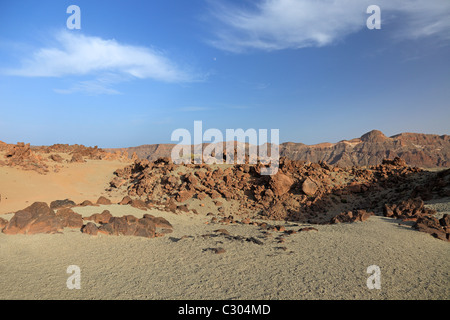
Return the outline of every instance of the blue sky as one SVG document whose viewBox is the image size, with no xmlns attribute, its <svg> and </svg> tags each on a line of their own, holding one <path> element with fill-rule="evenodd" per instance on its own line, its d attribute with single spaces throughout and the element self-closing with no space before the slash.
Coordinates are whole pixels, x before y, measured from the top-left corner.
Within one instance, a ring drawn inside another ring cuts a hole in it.
<svg viewBox="0 0 450 320">
<path fill-rule="evenodd" d="M 38 145 L 61 143 L 121 147 L 170 142 L 171 133 L 178 128 L 193 130 L 194 120 L 202 120 L 204 129 L 280 129 L 280 142 L 290 141 L 311 144 L 355 138 L 375 128 L 389 136 L 402 132 L 449 134 L 450 106 L 450 0 L 348 0 L 344 1 L 282 0 L 188 0 L 141 1 L 133 0 L 49 1 L 2 0 L 0 7 L 0 140 L 10 143 L 22 141 Z M 366 8 L 373 3 L 381 8 L 381 30 L 368 30 Z M 70 15 L 65 11 L 72 4 L 81 8 L 81 30 L 69 30 L 65 24 Z"/>
</svg>

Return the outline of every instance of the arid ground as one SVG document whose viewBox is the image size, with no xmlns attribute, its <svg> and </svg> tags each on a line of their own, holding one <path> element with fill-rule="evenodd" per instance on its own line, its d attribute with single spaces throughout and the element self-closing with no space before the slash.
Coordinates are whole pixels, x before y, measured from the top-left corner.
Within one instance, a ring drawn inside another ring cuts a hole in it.
<svg viewBox="0 0 450 320">
<path fill-rule="evenodd" d="M 30 151 L 23 145 L 5 148 L 0 155 L 6 158 L 0 169 L 0 217 L 4 222 L 0 240 L 0 299 L 312 299 L 450 299 L 450 250 L 445 222 L 439 230 L 426 223 L 431 215 L 441 223 L 450 211 L 450 199 L 447 194 L 449 177 L 442 168 L 434 172 L 411 168 L 400 162 L 390 162 L 377 168 L 339 169 L 325 165 L 283 161 L 278 178 L 259 178 L 252 169 L 229 166 L 220 167 L 172 165 L 166 160 L 153 162 L 108 155 L 91 150 L 77 163 L 72 150 L 62 148 L 60 152 Z M 72 217 L 83 217 L 78 228 L 56 223 L 55 212 L 60 212 L 54 200 L 72 199 L 69 212 Z M 66 272 L 69 265 L 79 266 L 81 273 L 81 289 L 68 289 L 66 282 L 70 275 Z M 159 230 L 157 221 L 145 236 L 136 236 L 139 224 L 155 217 L 164 218 L 167 228 Z M 381 271 L 381 289 L 369 289 L 367 267 L 378 265 Z M 305 181 L 305 173 L 317 184 L 313 194 Z M 15 156 L 6 157 L 14 149 L 23 159 L 12 163 Z M 106 212 L 112 217 L 105 221 L 92 215 Z M 39 158 L 36 165 L 30 167 L 26 159 L 35 156 Z M 36 202 L 45 202 L 39 209 L 25 209 Z M 47 158 L 53 154 L 61 155 L 60 163 Z"/>
</svg>

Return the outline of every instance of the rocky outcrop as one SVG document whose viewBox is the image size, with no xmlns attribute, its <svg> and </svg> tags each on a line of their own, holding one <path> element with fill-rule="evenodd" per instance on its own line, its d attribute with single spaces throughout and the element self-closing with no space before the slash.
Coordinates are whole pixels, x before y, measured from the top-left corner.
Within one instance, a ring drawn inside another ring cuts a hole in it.
<svg viewBox="0 0 450 320">
<path fill-rule="evenodd" d="M 96 223 L 101 223 L 105 224 L 109 222 L 112 217 L 112 215 L 109 210 L 105 210 L 101 213 L 97 213 L 83 219 L 86 220 L 90 220 L 95 222 Z"/>
<path fill-rule="evenodd" d="M 150 238 L 162 236 L 173 231 L 173 226 L 164 218 L 146 214 L 139 219 L 131 215 L 120 217 L 113 217 L 110 212 L 106 210 L 99 214 L 95 214 L 84 219 L 94 221 L 84 224 L 82 216 L 76 213 L 70 208 L 61 208 L 55 213 L 45 202 L 37 202 L 26 208 L 15 213 L 10 222 L 0 217 L 0 230 L 7 235 L 24 234 L 29 235 L 41 233 L 57 233 L 61 232 L 66 228 L 78 229 L 83 233 L 95 236 L 99 234 L 131 236 L 136 236 Z"/>
<path fill-rule="evenodd" d="M 350 211 L 342 213 L 332 218 L 331 221 L 332 224 L 341 223 L 362 222 L 367 220 L 371 216 L 375 214 L 372 212 L 368 212 L 365 210 L 352 210 L 354 211 Z"/>
<path fill-rule="evenodd" d="M 37 172 L 41 174 L 45 174 L 49 171 L 48 166 L 45 159 L 31 150 L 30 144 L 20 142 L 15 145 L 7 145 L 3 148 L 6 149 L 4 165 L 19 168 L 23 170 L 32 170 Z"/>
<path fill-rule="evenodd" d="M 74 228 L 79 228 L 83 225 L 81 217 L 70 209 L 67 208 L 61 209 L 56 213 L 45 203 L 41 202 L 37 202 L 26 208 L 15 213 L 3 230 L 3 233 L 11 235 L 12 234 L 23 234 L 52 233 L 57 233 L 62 231 L 65 227 Z"/>
<path fill-rule="evenodd" d="M 432 216 L 425 216 L 418 218 L 416 222 L 413 227 L 415 229 L 419 231 L 427 233 L 438 239 L 446 241 L 450 241 L 450 221 L 449 217 L 446 213 L 442 218 L 438 220 L 438 219 Z"/>
<path fill-rule="evenodd" d="M 401 202 L 397 204 L 390 204 L 392 205 L 385 204 L 383 210 L 384 216 L 389 217 L 410 221 L 415 221 L 420 217 L 432 215 L 436 214 L 436 211 L 426 208 L 422 199 L 418 198 L 410 199 Z"/>
<path fill-rule="evenodd" d="M 68 208 L 76 206 L 76 203 L 71 200 L 67 199 L 63 200 L 56 200 L 51 202 L 50 204 L 50 208 L 54 210 L 56 209 L 63 208 Z"/>
</svg>

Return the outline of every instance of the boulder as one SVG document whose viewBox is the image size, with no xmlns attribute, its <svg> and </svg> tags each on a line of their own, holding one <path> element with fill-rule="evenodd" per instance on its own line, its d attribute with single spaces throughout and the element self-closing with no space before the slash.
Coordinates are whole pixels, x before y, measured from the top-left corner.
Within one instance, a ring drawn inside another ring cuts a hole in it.
<svg viewBox="0 0 450 320">
<path fill-rule="evenodd" d="M 420 198 L 411 198 L 396 204 L 385 204 L 383 208 L 383 212 L 384 216 L 389 217 L 405 220 L 406 219 L 412 221 L 420 217 L 428 215 L 432 215 L 436 213 L 434 210 L 426 208 L 422 199 Z"/>
<path fill-rule="evenodd" d="M 436 218 L 431 216 L 422 216 L 424 217 L 419 217 L 416 222 L 413 226 L 413 228 L 419 231 L 427 233 L 438 239 L 446 241 L 450 241 L 450 234 L 448 229 L 444 229 L 444 228 L 441 223 L 443 223 Z"/>
<path fill-rule="evenodd" d="M 96 236 L 98 233 L 98 228 L 94 223 L 90 222 L 89 222 L 82 228 L 81 232 L 92 236 Z"/>
<path fill-rule="evenodd" d="M 82 154 L 78 153 L 77 153 L 73 154 L 73 155 L 70 161 L 70 162 L 75 163 L 83 163 L 86 161 L 83 158 Z"/>
<path fill-rule="evenodd" d="M 91 201 L 87 200 L 84 201 L 78 205 L 83 207 L 86 206 L 94 206 L 94 205 Z"/>
<path fill-rule="evenodd" d="M 11 235 L 12 234 L 26 234 L 49 233 L 56 233 L 62 231 L 64 227 L 64 225 L 62 221 L 46 203 L 42 202 L 35 202 L 30 206 L 15 213 L 3 230 L 3 233 Z"/>
<path fill-rule="evenodd" d="M 330 222 L 333 224 L 341 223 L 362 222 L 367 220 L 370 216 L 374 215 L 374 213 L 370 212 L 365 211 L 367 210 L 352 210 L 354 211 L 350 211 L 342 213 L 332 218 Z"/>
<path fill-rule="evenodd" d="M 96 204 L 103 205 L 110 205 L 112 202 L 110 200 L 103 196 L 100 196 L 96 203 Z"/>
<path fill-rule="evenodd" d="M 77 213 L 75 213 L 72 209 L 68 208 L 61 208 L 56 212 L 56 216 L 60 218 L 61 220 L 62 227 L 66 228 L 81 229 L 83 226 L 83 219 L 81 215 Z"/>
<path fill-rule="evenodd" d="M 156 217 L 146 214 L 143 218 L 139 219 L 133 216 L 129 215 L 121 217 L 112 217 L 108 223 L 104 224 L 98 228 L 98 232 L 110 235 L 136 236 L 150 238 L 172 232 L 173 227 L 167 220 L 161 217 Z M 156 232 L 158 228 L 162 229 L 161 232 Z"/>
<path fill-rule="evenodd" d="M 309 177 L 307 178 L 306 178 L 302 185 L 302 191 L 308 196 L 314 196 L 317 192 L 319 188 L 319 184 Z"/>
<path fill-rule="evenodd" d="M 277 174 L 270 176 L 269 181 L 269 186 L 270 188 L 273 192 L 275 196 L 280 196 L 288 192 L 292 186 L 294 182 L 294 180 L 289 176 L 278 171 Z"/>
<path fill-rule="evenodd" d="M 49 158 L 54 161 L 60 163 L 64 162 L 63 161 L 63 158 L 58 154 L 52 154 Z"/>
<path fill-rule="evenodd" d="M 137 199 L 133 199 L 135 200 L 132 200 L 130 204 L 131 206 L 136 208 L 139 209 L 143 210 L 147 210 L 148 206 L 147 205 L 144 201 Z"/>
<path fill-rule="evenodd" d="M 56 200 L 50 203 L 50 208 L 54 210 L 61 208 L 67 208 L 76 206 L 76 204 L 74 201 L 67 199 L 63 200 Z"/>
<path fill-rule="evenodd" d="M 129 196 L 125 196 L 119 203 L 121 205 L 127 205 L 131 203 L 132 201 L 132 200 Z"/>
<path fill-rule="evenodd" d="M 184 190 L 186 191 L 179 191 L 176 197 L 176 201 L 181 202 L 187 201 L 188 200 L 192 198 L 194 193 L 192 191 L 188 191 Z"/>
<path fill-rule="evenodd" d="M 104 210 L 103 212 L 99 214 L 99 213 L 91 215 L 90 217 L 85 218 L 85 220 L 91 220 L 95 222 L 96 223 L 100 223 L 105 224 L 109 222 L 112 217 L 112 215 L 109 210 Z"/>
</svg>

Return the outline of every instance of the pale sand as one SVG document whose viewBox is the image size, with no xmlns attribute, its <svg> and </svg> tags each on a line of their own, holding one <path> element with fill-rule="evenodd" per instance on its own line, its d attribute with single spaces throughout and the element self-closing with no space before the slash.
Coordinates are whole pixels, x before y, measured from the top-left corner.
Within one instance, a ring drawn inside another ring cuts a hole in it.
<svg viewBox="0 0 450 320">
<path fill-rule="evenodd" d="M 67 198 L 79 203 L 85 200 L 95 201 L 102 195 L 108 196 L 116 202 L 120 201 L 123 195 L 106 193 L 105 189 L 114 176 L 113 173 L 116 169 L 125 167 L 130 164 L 125 162 L 115 161 L 87 160 L 87 163 L 64 163 L 58 173 L 50 172 L 46 175 L 42 175 L 34 171 L 26 171 L 15 168 L 7 167 L 0 167 L 0 193 L 1 197 L 0 206 L 0 215 L 6 213 L 14 212 L 22 209 L 37 201 L 47 202 L 48 204 L 55 200 L 63 200 Z"/>
<path fill-rule="evenodd" d="M 8 236 L 0 233 L 0 299 L 284 299 L 449 299 L 450 245 L 445 242 L 398 224 L 397 220 L 380 217 L 371 217 L 368 222 L 336 225 L 315 226 L 319 231 L 302 232 L 286 237 L 285 244 L 278 244 L 274 238 L 281 233 L 272 231 L 272 238 L 264 240 L 264 245 L 228 240 L 223 237 L 205 238 L 200 236 L 220 228 L 225 228 L 233 235 L 261 237 L 262 233 L 258 227 L 249 225 L 234 225 L 204 224 L 211 219 L 203 215 L 185 214 L 179 215 L 153 210 L 146 213 L 167 218 L 174 225 L 174 232 L 161 238 L 149 239 L 134 237 L 100 235 L 96 237 L 82 234 L 78 231 L 66 230 L 63 234 L 26 236 L 22 235 Z M 84 216 L 107 209 L 114 215 L 132 214 L 139 217 L 146 212 L 127 206 L 113 205 L 109 206 L 74 208 Z M 81 290 L 69 290 L 66 286 L 67 275 L 66 270 L 69 265 L 78 265 L 81 269 Z M 381 269 L 381 290 L 369 290 L 365 284 L 369 275 L 366 271 L 369 265 L 378 265 Z M 216 254 L 202 249 L 222 247 L 227 251 L 223 254 Z M 175 241 L 185 235 L 194 237 Z M 288 226 L 295 231 L 301 226 Z M 280 246 L 288 247 L 286 251 L 280 250 Z"/>
</svg>

